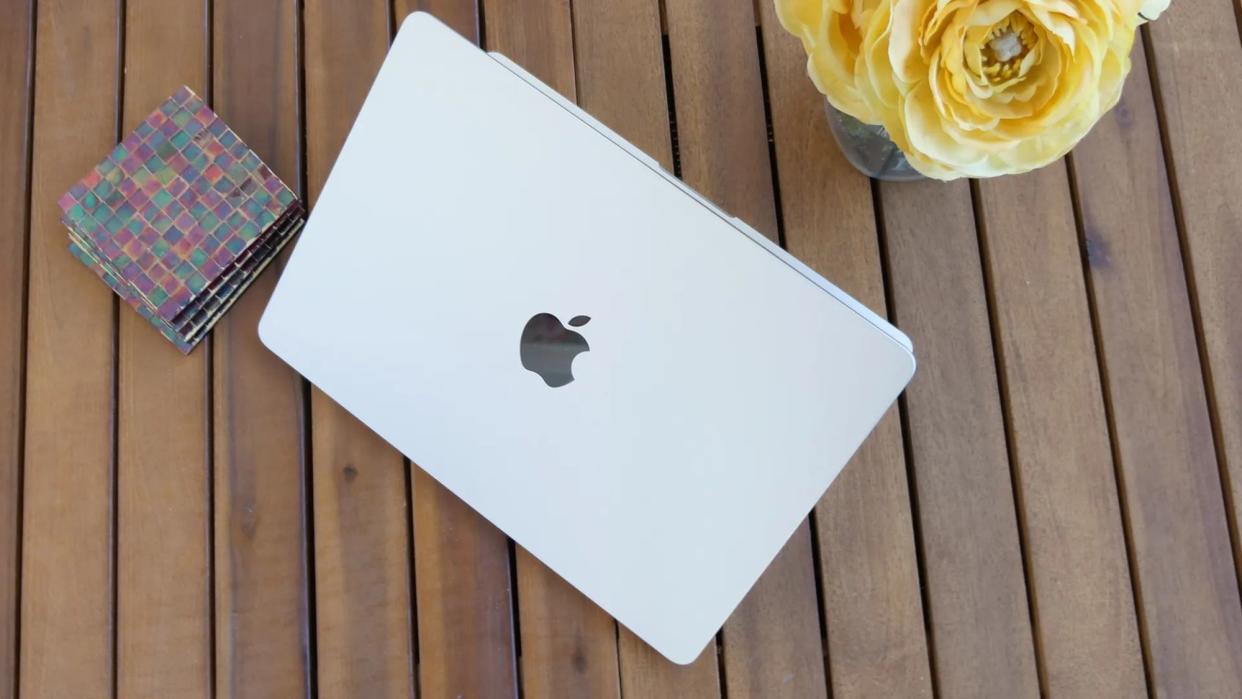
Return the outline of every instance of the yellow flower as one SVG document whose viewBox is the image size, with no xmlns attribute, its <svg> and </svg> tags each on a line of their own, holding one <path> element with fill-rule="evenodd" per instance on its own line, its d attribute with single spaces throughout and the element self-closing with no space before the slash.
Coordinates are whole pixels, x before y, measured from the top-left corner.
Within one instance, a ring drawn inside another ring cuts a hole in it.
<svg viewBox="0 0 1242 699">
<path fill-rule="evenodd" d="M 1141 8 L 1168 4 L 1168 0 L 774 0 L 783 26 L 801 39 L 808 56 L 808 73 L 833 106 L 867 123 L 882 124 L 916 169 L 933 178 L 984 177 L 1029 171 L 1056 160 L 1070 150 L 1120 97 Z"/>
</svg>

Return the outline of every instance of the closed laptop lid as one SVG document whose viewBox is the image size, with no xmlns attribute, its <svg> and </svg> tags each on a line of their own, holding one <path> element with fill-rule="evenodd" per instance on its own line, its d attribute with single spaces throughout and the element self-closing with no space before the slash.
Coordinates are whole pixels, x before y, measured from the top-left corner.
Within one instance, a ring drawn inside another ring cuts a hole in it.
<svg viewBox="0 0 1242 699">
<path fill-rule="evenodd" d="M 260 325 L 261 338 L 276 354 L 661 653 L 679 663 L 692 662 L 770 562 L 913 374 L 915 360 L 903 335 L 658 169 L 654 163 L 503 59 L 483 53 L 425 13 L 405 21 L 317 202 Z"/>
</svg>

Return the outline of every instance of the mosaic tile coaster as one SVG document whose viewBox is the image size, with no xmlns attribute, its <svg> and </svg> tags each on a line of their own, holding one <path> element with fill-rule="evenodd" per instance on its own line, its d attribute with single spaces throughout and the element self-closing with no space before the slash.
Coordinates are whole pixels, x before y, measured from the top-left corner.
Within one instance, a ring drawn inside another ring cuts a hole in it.
<svg viewBox="0 0 1242 699">
<path fill-rule="evenodd" d="M 82 180 L 61 198 L 62 220 L 70 230 L 70 251 L 184 352 L 193 347 L 301 226 L 305 212 L 294 194 L 196 94 L 185 86 L 157 108 Z"/>
<path fill-rule="evenodd" d="M 304 221 L 298 217 L 282 234 L 272 236 L 266 244 L 265 254 L 255 255 L 256 263 L 251 274 L 236 276 L 222 292 L 203 300 L 202 307 L 195 315 L 194 322 L 178 328 L 158 317 L 132 286 L 126 284 L 112 273 L 90 252 L 72 240 L 69 247 L 71 253 L 92 270 L 115 292 L 182 352 L 189 353 L 206 334 L 216 322 L 241 295 L 274 258 L 284 243 L 301 229 Z"/>
<path fill-rule="evenodd" d="M 282 248 L 288 237 L 302 227 L 303 215 L 302 208 L 298 207 L 290 210 L 267 229 L 248 247 L 176 317 L 174 324 L 183 331 L 200 322 L 205 308 L 208 312 L 213 301 L 236 291 L 240 283 L 247 283 L 249 279 L 270 261 L 271 257 Z"/>
</svg>

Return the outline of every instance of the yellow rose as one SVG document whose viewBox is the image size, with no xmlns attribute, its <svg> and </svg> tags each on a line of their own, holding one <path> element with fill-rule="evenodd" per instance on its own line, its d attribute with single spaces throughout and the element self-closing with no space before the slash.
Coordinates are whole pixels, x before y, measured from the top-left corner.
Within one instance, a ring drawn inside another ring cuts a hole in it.
<svg viewBox="0 0 1242 699">
<path fill-rule="evenodd" d="M 984 177 L 1029 171 L 1050 163 L 1068 152 L 1120 97 L 1141 8 L 1169 3 L 1165 0 L 774 0 L 784 28 L 800 38 L 808 55 L 808 73 L 834 107 L 867 123 L 882 124 L 913 166 L 927 176 L 946 180 L 964 176 Z"/>
</svg>

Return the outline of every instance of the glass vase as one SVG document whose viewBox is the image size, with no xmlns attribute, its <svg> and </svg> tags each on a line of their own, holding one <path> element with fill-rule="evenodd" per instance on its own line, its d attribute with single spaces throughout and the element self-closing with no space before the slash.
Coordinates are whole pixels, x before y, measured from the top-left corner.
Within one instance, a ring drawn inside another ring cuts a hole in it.
<svg viewBox="0 0 1242 699">
<path fill-rule="evenodd" d="M 834 107 L 825 101 L 828 122 L 834 137 L 846 158 L 855 168 L 868 177 L 890 181 L 907 181 L 923 179 L 922 175 L 910 165 L 902 151 L 892 142 L 883 126 L 866 124 Z"/>
</svg>

